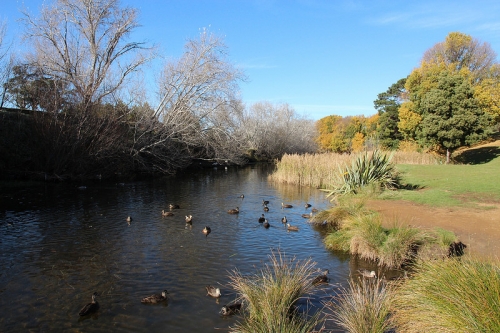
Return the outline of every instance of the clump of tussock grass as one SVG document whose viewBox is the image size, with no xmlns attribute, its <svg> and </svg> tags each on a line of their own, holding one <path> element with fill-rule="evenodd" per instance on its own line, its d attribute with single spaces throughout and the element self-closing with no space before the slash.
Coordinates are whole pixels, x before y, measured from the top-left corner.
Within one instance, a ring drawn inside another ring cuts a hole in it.
<svg viewBox="0 0 500 333">
<path fill-rule="evenodd" d="M 414 333 L 427 332 L 451 333 L 462 332 L 473 333 L 478 332 L 500 332 L 500 267 L 495 264 L 462 258 L 458 259 L 423 261 L 417 265 L 413 277 L 400 286 L 396 292 L 391 306 L 392 312 L 392 320 L 398 332 Z"/>
<path fill-rule="evenodd" d="M 244 320 L 232 328 L 232 332 L 312 332 L 320 323 L 320 310 L 310 316 L 306 313 L 299 313 L 295 305 L 298 300 L 306 294 L 311 292 L 313 287 L 312 282 L 317 273 L 314 262 L 310 259 L 304 260 L 289 259 L 283 254 L 274 252 L 269 256 L 271 262 L 263 267 L 260 272 L 250 276 L 244 276 L 236 269 L 230 276 L 230 285 L 236 290 L 245 306 L 245 313 Z"/>
<path fill-rule="evenodd" d="M 383 227 L 380 214 L 374 213 L 369 214 L 357 215 L 348 218 L 342 223 L 342 227 L 338 230 L 330 233 L 325 237 L 324 242 L 326 247 L 333 250 L 349 251 L 351 254 L 356 255 L 363 259 L 375 261 L 381 266 L 392 268 L 396 268 L 400 267 L 404 264 L 413 261 L 417 254 L 417 249 L 427 240 L 427 234 L 417 228 L 405 226 L 395 227 L 388 229 Z"/>
<path fill-rule="evenodd" d="M 382 333 L 386 332 L 391 328 L 389 321 L 391 290 L 381 279 L 360 279 L 359 281 L 349 280 L 349 289 L 343 288 L 337 296 L 334 302 L 328 303 L 327 308 L 332 311 L 332 320 L 338 325 L 350 333 Z"/>
<path fill-rule="evenodd" d="M 327 226 L 335 230 L 338 230 L 342 228 L 343 223 L 351 217 L 371 213 L 365 206 L 368 196 L 360 195 L 347 195 L 336 198 L 336 204 L 332 207 L 326 210 L 320 211 L 309 220 L 312 224 L 319 226 Z"/>
</svg>

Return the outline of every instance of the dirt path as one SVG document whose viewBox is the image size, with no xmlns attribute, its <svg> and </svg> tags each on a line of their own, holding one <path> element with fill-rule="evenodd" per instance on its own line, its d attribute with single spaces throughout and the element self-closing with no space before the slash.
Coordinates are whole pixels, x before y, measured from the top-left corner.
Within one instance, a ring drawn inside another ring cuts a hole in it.
<svg viewBox="0 0 500 333">
<path fill-rule="evenodd" d="M 393 223 L 410 225 L 426 229 L 431 229 L 435 227 L 440 227 L 452 231 L 458 236 L 459 240 L 467 245 L 466 253 L 478 258 L 500 260 L 500 205 L 496 205 L 496 209 L 483 210 L 477 209 L 468 209 L 456 207 L 448 208 L 433 208 L 423 205 L 416 204 L 411 202 L 399 200 L 372 200 L 367 203 L 367 207 L 380 213 L 384 216 L 386 227 L 393 225 Z"/>
</svg>

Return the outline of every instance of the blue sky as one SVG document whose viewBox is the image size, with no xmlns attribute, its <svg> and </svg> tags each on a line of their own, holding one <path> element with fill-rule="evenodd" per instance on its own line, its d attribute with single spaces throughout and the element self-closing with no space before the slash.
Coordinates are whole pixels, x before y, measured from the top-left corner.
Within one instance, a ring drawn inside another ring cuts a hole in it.
<svg viewBox="0 0 500 333">
<path fill-rule="evenodd" d="M 164 58 L 176 58 L 181 55 L 187 39 L 197 38 L 201 28 L 210 27 L 210 31 L 224 37 L 233 64 L 243 69 L 249 80 L 240 84 L 242 100 L 248 105 L 260 101 L 289 104 L 299 113 L 316 120 L 329 115 L 362 115 L 369 116 L 374 114 L 373 101 L 391 85 L 417 67 L 424 52 L 438 42 L 443 41 L 449 32 L 460 31 L 489 44 L 500 55 L 500 1 L 450 1 L 430 0 L 408 1 L 289 0 L 123 0 L 123 4 L 140 9 L 139 22 L 141 26 L 132 38 L 156 44 Z M 22 28 L 16 20 L 21 16 L 18 9 L 25 5 L 33 13 L 37 13 L 43 1 L 27 0 L 2 0 L 0 19 L 6 21 L 10 37 L 19 35 Z M 159 58 L 154 65 L 145 69 L 152 78 L 162 62 Z"/>
</svg>

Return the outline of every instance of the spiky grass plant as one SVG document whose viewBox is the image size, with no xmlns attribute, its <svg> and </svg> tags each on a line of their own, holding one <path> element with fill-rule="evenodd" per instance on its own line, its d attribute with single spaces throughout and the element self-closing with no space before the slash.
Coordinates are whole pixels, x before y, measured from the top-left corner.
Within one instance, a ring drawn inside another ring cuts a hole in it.
<svg viewBox="0 0 500 333">
<path fill-rule="evenodd" d="M 334 182 L 331 189 L 327 189 L 328 195 L 334 198 L 339 195 L 359 192 L 359 190 L 369 185 L 376 184 L 379 188 L 393 189 L 398 187 L 400 179 L 394 165 L 391 161 L 391 155 L 382 153 L 377 150 L 370 153 L 366 152 L 357 156 L 352 162 L 350 167 L 346 166 L 345 168 L 339 167 L 339 176 L 340 180 Z"/>
<path fill-rule="evenodd" d="M 350 280 L 348 289 L 344 288 L 342 289 L 334 302 L 329 303 L 328 308 L 333 312 L 332 320 L 338 325 L 350 333 L 383 333 L 388 331 L 391 327 L 388 319 L 389 315 L 391 290 L 381 279 L 362 279 L 358 281 Z"/>
<path fill-rule="evenodd" d="M 273 252 L 270 256 L 270 263 L 265 265 L 260 272 L 250 276 L 244 276 L 236 269 L 230 276 L 230 284 L 236 290 L 246 309 L 244 320 L 232 328 L 232 332 L 311 332 L 319 323 L 319 311 L 310 316 L 306 314 L 302 314 L 294 307 L 297 301 L 312 290 L 313 286 L 311 282 L 317 271 L 315 264 L 311 259 L 301 260 L 294 258 L 288 259 L 282 252 Z"/>
<path fill-rule="evenodd" d="M 500 332 L 500 267 L 496 264 L 461 258 L 457 259 L 422 261 L 416 268 L 413 278 L 402 284 L 395 294 L 392 304 L 393 319 L 397 332 L 416 333 L 424 332 L 435 333 L 459 333 Z"/>
</svg>

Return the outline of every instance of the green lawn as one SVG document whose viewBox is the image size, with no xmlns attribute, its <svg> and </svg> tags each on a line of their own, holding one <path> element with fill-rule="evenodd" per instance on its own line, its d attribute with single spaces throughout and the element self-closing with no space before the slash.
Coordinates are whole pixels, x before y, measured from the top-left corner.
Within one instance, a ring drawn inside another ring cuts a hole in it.
<svg viewBox="0 0 500 333">
<path fill-rule="evenodd" d="M 381 197 L 386 198 L 408 200 L 433 206 L 448 206 L 481 207 L 487 208 L 489 204 L 500 203 L 500 147 L 490 146 L 488 147 L 476 148 L 462 154 L 461 161 L 472 164 L 448 165 L 397 165 L 397 169 L 402 173 L 402 183 L 408 185 L 406 189 L 384 193 Z"/>
</svg>

